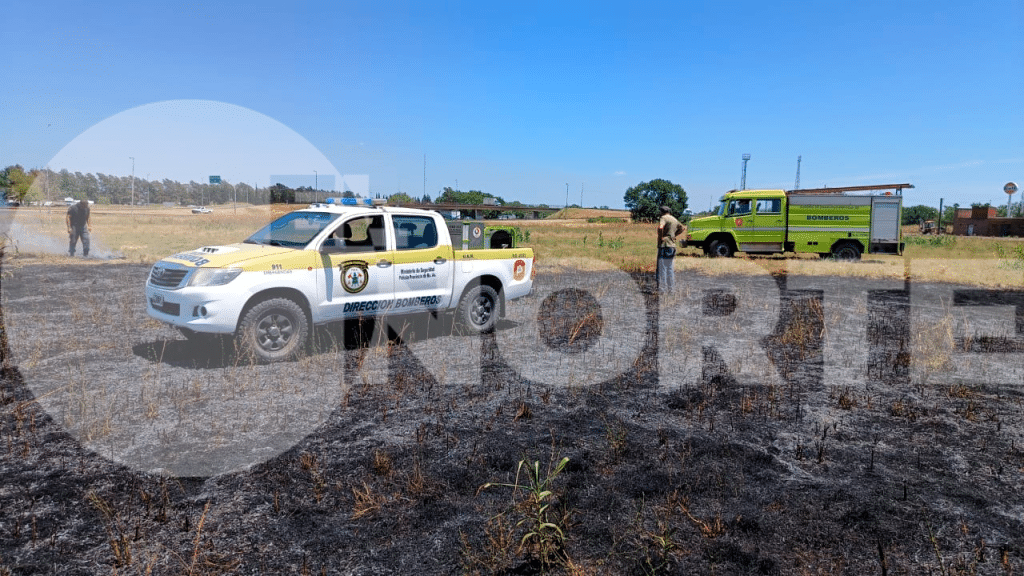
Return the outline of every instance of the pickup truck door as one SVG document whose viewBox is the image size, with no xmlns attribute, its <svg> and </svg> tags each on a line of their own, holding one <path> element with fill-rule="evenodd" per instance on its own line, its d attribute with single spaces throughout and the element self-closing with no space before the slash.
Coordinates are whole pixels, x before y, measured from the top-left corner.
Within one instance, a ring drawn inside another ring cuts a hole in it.
<svg viewBox="0 0 1024 576">
<path fill-rule="evenodd" d="M 454 264 L 453 259 L 453 249 L 449 242 L 443 241 L 447 236 L 447 231 L 437 218 L 427 215 L 397 215 L 391 215 L 395 236 L 395 312 L 408 312 L 447 309 L 453 297 L 452 293 Z"/>
<path fill-rule="evenodd" d="M 317 291 L 321 321 L 332 321 L 362 315 L 373 315 L 385 312 L 390 308 L 395 293 L 394 272 L 395 251 L 388 241 L 387 224 L 384 214 L 342 218 L 318 250 L 323 267 L 317 277 L 318 282 Z"/>
</svg>

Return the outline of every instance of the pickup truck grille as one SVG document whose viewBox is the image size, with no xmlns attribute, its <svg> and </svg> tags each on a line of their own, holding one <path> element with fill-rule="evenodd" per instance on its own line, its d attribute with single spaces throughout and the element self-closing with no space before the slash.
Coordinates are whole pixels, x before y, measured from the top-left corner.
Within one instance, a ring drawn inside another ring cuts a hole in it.
<svg viewBox="0 0 1024 576">
<path fill-rule="evenodd" d="M 152 268 L 150 278 L 150 284 L 154 286 L 165 288 L 178 288 L 187 273 L 186 269 L 173 268 L 156 265 Z"/>
</svg>

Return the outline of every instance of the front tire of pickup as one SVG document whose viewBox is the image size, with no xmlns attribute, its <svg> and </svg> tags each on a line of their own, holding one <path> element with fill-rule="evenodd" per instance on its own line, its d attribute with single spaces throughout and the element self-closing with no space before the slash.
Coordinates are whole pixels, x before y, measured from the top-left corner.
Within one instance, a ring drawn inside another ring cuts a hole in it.
<svg viewBox="0 0 1024 576">
<path fill-rule="evenodd" d="M 463 295 L 458 308 L 457 317 L 461 326 L 473 334 L 488 333 L 493 331 L 496 325 L 499 307 L 499 299 L 497 291 L 489 285 L 480 284 L 469 288 Z"/>
<path fill-rule="evenodd" d="M 271 363 L 292 360 L 298 357 L 306 343 L 309 327 L 309 322 L 303 308 L 291 299 L 285 298 L 272 298 L 258 303 L 248 310 L 240 323 L 236 336 L 236 347 L 240 356 L 244 358 L 251 358 L 263 363 Z"/>
</svg>

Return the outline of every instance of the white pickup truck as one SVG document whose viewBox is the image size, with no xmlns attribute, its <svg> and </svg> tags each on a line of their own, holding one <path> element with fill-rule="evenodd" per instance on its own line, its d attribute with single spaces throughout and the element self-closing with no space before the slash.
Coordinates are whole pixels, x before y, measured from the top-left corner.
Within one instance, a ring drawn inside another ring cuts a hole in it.
<svg viewBox="0 0 1024 576">
<path fill-rule="evenodd" d="M 489 332 L 503 313 L 506 300 L 527 296 L 532 290 L 535 263 L 532 249 L 515 247 L 466 249 L 462 246 L 483 244 L 462 241 L 456 250 L 445 221 L 437 212 L 408 208 L 314 204 L 307 208 L 284 214 L 239 244 L 208 246 L 166 257 L 152 267 L 146 286 L 147 310 L 151 317 L 175 327 L 191 340 L 210 335 L 233 335 L 238 350 L 266 363 L 293 359 L 303 351 L 313 326 L 360 316 L 456 311 L 457 320 L 472 332 Z M 466 235 L 479 238 L 485 228 L 465 223 Z M 507 238 L 502 246 L 515 246 Z"/>
</svg>

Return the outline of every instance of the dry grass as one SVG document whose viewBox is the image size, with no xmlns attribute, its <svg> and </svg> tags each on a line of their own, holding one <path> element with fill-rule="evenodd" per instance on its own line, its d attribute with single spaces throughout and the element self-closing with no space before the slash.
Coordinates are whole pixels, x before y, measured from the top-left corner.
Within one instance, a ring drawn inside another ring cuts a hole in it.
<svg viewBox="0 0 1024 576">
<path fill-rule="evenodd" d="M 903 256 L 867 255 L 858 263 L 821 260 L 814 255 L 759 256 L 742 255 L 731 259 L 703 258 L 696 249 L 681 249 L 675 263 L 677 271 L 717 275 L 772 273 L 886 279 L 912 278 L 917 281 L 938 281 L 997 287 L 1020 286 L 1024 281 L 1024 241 L 1017 238 L 906 236 L 907 247 Z M 202 246 L 238 242 L 284 211 L 304 206 L 214 206 L 212 214 L 194 215 L 186 208 L 99 206 L 92 210 L 94 252 L 135 262 L 154 262 L 170 254 Z M 533 248 L 543 271 L 557 272 L 564 269 L 605 270 L 618 269 L 630 272 L 654 272 L 656 224 L 624 222 L 589 222 L 581 211 L 578 219 L 519 220 L 514 223 L 529 234 L 526 245 Z M 48 208 L 20 208 L 15 215 L 16 229 L 23 237 L 13 236 L 7 245 L 17 256 L 67 262 L 62 250 L 66 242 L 63 207 Z M 622 216 L 620 211 L 594 211 L 611 214 Z M 980 266 L 985 273 L 979 274 L 979 260 L 989 260 Z M 94 264 L 106 260 L 83 261 Z M 40 248 L 39 237 L 46 240 Z"/>
<path fill-rule="evenodd" d="M 105 206 L 93 207 L 91 217 L 93 252 L 97 254 L 107 251 L 133 262 L 153 262 L 170 254 L 195 248 L 200 246 L 239 242 L 267 223 L 280 211 L 280 207 L 239 205 L 235 206 L 216 206 L 212 214 L 196 215 L 186 208 L 145 207 L 134 210 L 121 206 Z M 22 237 L 15 236 L 12 240 L 19 255 L 28 255 L 45 258 L 64 257 L 63 251 L 53 254 L 49 248 L 54 244 L 59 247 L 66 246 L 65 210 L 61 207 L 48 208 L 20 208 L 15 219 Z"/>
</svg>

